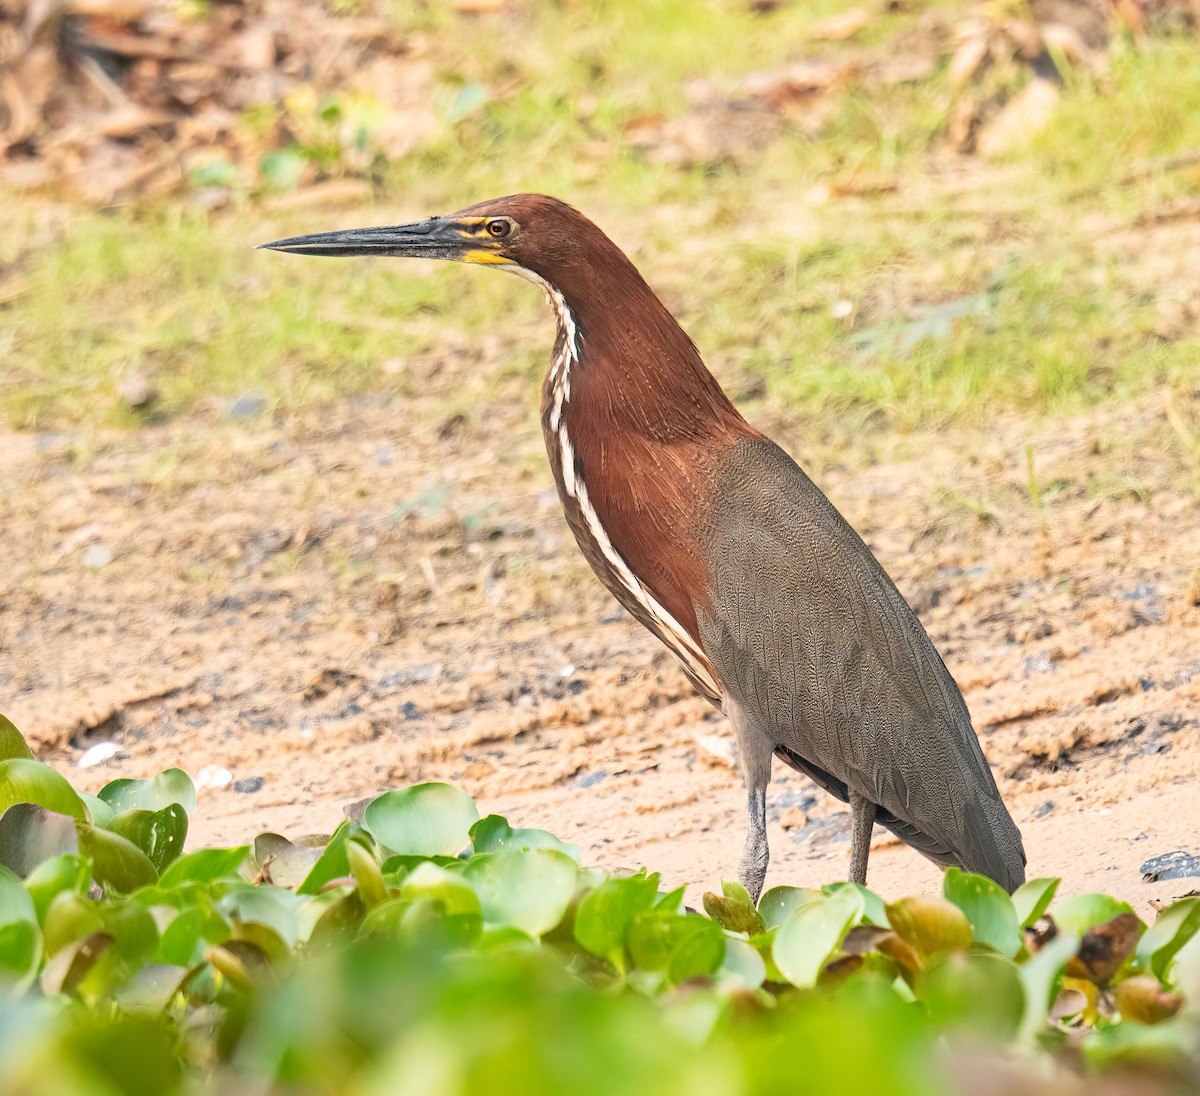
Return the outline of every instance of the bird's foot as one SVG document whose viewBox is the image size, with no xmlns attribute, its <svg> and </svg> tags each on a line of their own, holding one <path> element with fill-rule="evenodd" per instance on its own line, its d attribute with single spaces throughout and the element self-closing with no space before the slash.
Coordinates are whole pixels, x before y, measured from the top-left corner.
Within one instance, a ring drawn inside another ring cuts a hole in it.
<svg viewBox="0 0 1200 1096">
<path fill-rule="evenodd" d="M 761 894 L 769 861 L 769 852 L 766 840 L 756 843 L 748 842 L 739 863 L 737 875 L 738 881 L 748 893 L 756 906 Z"/>
</svg>

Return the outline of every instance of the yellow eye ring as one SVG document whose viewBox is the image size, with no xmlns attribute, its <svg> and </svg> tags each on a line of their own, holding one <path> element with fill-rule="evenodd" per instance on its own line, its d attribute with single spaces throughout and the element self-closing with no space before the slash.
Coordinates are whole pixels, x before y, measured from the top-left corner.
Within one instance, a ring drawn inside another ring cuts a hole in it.
<svg viewBox="0 0 1200 1096">
<path fill-rule="evenodd" d="M 487 222 L 486 229 L 488 235 L 495 239 L 503 239 L 509 235 L 512 227 L 509 221 L 502 219 L 495 219 Z"/>
</svg>

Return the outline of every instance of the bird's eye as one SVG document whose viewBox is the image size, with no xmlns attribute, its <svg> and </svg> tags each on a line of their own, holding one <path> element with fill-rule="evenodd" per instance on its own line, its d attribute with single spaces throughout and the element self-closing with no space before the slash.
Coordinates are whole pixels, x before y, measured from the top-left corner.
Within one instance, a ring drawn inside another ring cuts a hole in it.
<svg viewBox="0 0 1200 1096">
<path fill-rule="evenodd" d="M 506 220 L 500 219 L 496 219 L 488 222 L 486 226 L 487 233 L 494 239 L 502 239 L 508 236 L 511 231 L 511 223 Z"/>
</svg>

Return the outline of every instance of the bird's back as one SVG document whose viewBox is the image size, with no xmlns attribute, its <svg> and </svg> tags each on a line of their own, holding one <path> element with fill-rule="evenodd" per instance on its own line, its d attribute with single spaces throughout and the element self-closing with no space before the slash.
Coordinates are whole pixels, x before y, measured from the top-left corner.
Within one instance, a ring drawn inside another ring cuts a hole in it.
<svg viewBox="0 0 1200 1096">
<path fill-rule="evenodd" d="M 1010 891 L 1023 881 L 1025 859 L 1020 836 L 1001 799 L 960 692 L 918 619 L 858 535 L 788 455 L 768 440 L 744 438 L 724 452 L 714 472 L 715 491 L 697 529 L 712 568 L 709 604 L 697 607 L 704 652 L 745 713 L 771 738 L 776 753 L 843 799 L 851 789 L 877 805 L 877 820 L 935 861 L 991 876 Z"/>
</svg>

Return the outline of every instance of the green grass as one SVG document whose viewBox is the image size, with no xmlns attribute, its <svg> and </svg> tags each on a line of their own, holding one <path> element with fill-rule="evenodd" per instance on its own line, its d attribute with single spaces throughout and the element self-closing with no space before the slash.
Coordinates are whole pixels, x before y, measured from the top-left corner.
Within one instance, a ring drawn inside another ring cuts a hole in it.
<svg viewBox="0 0 1200 1096">
<path fill-rule="evenodd" d="M 68 216 L 55 242 L 38 241 L 34 212 L 0 227 L 0 253 L 14 262 L 0 330 L 0 413 L 12 428 L 136 422 L 259 391 L 280 412 L 376 388 L 407 398 L 426 383 L 406 367 L 413 361 L 446 361 L 445 407 L 473 414 L 535 382 L 552 336 L 541 300 L 526 286 L 482 272 L 365 261 L 329 263 L 251 251 L 254 244 L 288 233 L 451 210 L 484 197 L 527 188 L 557 193 L 586 209 L 624 245 L 674 308 L 722 380 L 758 393 L 747 409 L 913 426 L 983 419 L 1000 406 L 1059 414 L 1161 388 L 1194 386 L 1200 376 L 1200 336 L 1193 328 L 1169 343 L 1153 336 L 1156 299 L 1181 291 L 1148 271 L 1128 270 L 1096 225 L 1122 226 L 1195 188 L 1194 173 L 1153 169 L 1123 186 L 1129 172 L 1200 145 L 1195 41 L 1114 42 L 1106 79 L 1072 73 L 1051 130 L 994 167 L 969 162 L 967 185 L 930 173 L 952 103 L 941 67 L 920 82 L 879 87 L 868 79 L 842 92 L 818 134 L 791 134 L 745 163 L 677 167 L 661 165 L 623 140 L 626 123 L 650 113 L 676 117 L 687 110 L 686 81 L 702 77 L 733 93 L 741 76 L 805 58 L 864 48 L 902 48 L 928 6 L 879 16 L 854 44 L 808 41 L 810 26 L 845 4 L 785 5 L 763 16 L 733 4 L 613 0 L 595 5 L 560 5 L 545 0 L 513 16 L 467 18 L 438 3 L 405 8 L 396 18 L 430 44 L 445 88 L 477 82 L 501 94 L 386 171 L 386 198 L 373 207 L 267 216 L 251 201 L 211 217 L 177 202 Z M 117 394 L 123 379 L 139 372 L 150 378 L 160 398 L 149 412 L 130 412 Z M 895 194 L 839 198 L 837 189 L 863 180 L 898 183 Z"/>
</svg>

